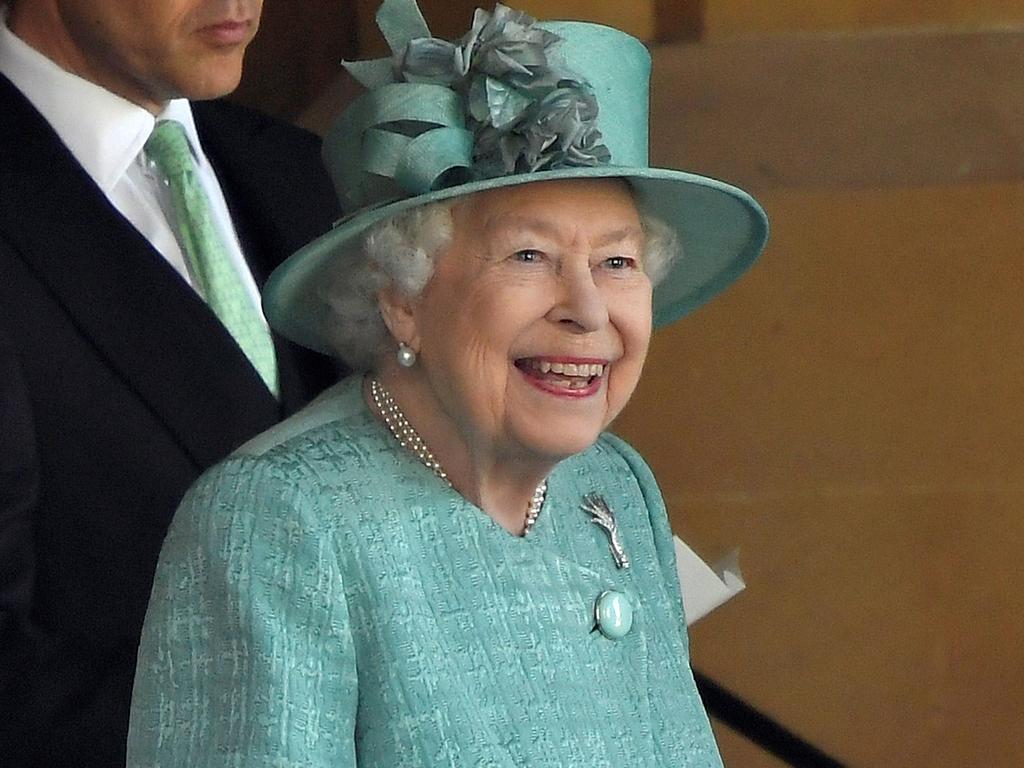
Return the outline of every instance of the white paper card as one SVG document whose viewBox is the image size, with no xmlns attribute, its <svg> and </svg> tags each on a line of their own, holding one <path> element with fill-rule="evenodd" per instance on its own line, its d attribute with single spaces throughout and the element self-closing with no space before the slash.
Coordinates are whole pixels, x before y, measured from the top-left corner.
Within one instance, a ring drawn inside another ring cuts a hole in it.
<svg viewBox="0 0 1024 768">
<path fill-rule="evenodd" d="M 744 589 L 746 585 L 742 577 L 738 564 L 738 551 L 734 551 L 714 567 L 709 566 L 688 546 L 676 535 L 674 540 L 678 577 L 688 626 L 693 624 Z"/>
</svg>

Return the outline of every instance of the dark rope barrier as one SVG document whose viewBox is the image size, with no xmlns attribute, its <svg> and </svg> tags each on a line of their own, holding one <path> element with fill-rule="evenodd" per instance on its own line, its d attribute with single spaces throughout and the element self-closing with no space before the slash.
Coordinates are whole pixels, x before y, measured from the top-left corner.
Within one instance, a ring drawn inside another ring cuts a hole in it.
<svg viewBox="0 0 1024 768">
<path fill-rule="evenodd" d="M 700 695 L 709 714 L 790 766 L 798 768 L 847 768 L 844 763 L 837 760 L 778 723 L 708 677 L 694 669 L 694 675 Z"/>
</svg>

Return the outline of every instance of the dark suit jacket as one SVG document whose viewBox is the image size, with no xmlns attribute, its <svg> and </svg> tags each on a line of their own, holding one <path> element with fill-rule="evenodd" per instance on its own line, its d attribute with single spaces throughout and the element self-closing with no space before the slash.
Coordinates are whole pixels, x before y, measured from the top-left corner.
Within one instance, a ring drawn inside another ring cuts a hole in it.
<svg viewBox="0 0 1024 768">
<path fill-rule="evenodd" d="M 336 375 L 331 363 L 276 339 L 283 400 L 277 402 L 214 314 L 109 203 L 42 118 L 6 79 L 0 76 L 0 762 L 5 766 L 122 766 L 137 643 L 160 545 L 179 498 L 198 474 L 246 440 L 295 410 Z M 195 105 L 197 126 L 206 151 L 217 172 L 258 285 L 282 258 L 328 228 L 336 214 L 336 198 L 319 160 L 317 138 L 235 106 L 213 103 Z"/>
</svg>

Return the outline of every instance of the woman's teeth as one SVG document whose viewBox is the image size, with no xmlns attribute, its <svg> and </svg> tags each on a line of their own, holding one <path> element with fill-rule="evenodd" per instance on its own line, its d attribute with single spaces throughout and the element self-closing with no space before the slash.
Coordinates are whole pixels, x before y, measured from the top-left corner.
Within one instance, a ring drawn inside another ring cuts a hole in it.
<svg viewBox="0 0 1024 768">
<path fill-rule="evenodd" d="M 526 367 L 531 370 L 537 371 L 543 374 L 552 373 L 570 377 L 588 378 L 603 376 L 606 366 L 602 364 L 569 363 L 553 362 L 545 360 L 530 359 L 526 361 Z"/>
</svg>

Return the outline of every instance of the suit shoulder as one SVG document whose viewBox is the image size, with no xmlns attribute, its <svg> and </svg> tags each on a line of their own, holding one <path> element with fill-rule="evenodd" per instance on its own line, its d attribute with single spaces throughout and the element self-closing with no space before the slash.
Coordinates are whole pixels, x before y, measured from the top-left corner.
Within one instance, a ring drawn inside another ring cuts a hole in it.
<svg viewBox="0 0 1024 768">
<path fill-rule="evenodd" d="M 226 100 L 215 100 L 202 102 L 192 102 L 192 109 L 197 123 L 197 127 L 204 139 L 211 135 L 222 141 L 236 140 L 241 141 L 257 136 L 263 138 L 272 137 L 275 141 L 288 142 L 318 153 L 321 141 L 317 135 L 289 123 L 248 107 Z"/>
</svg>

